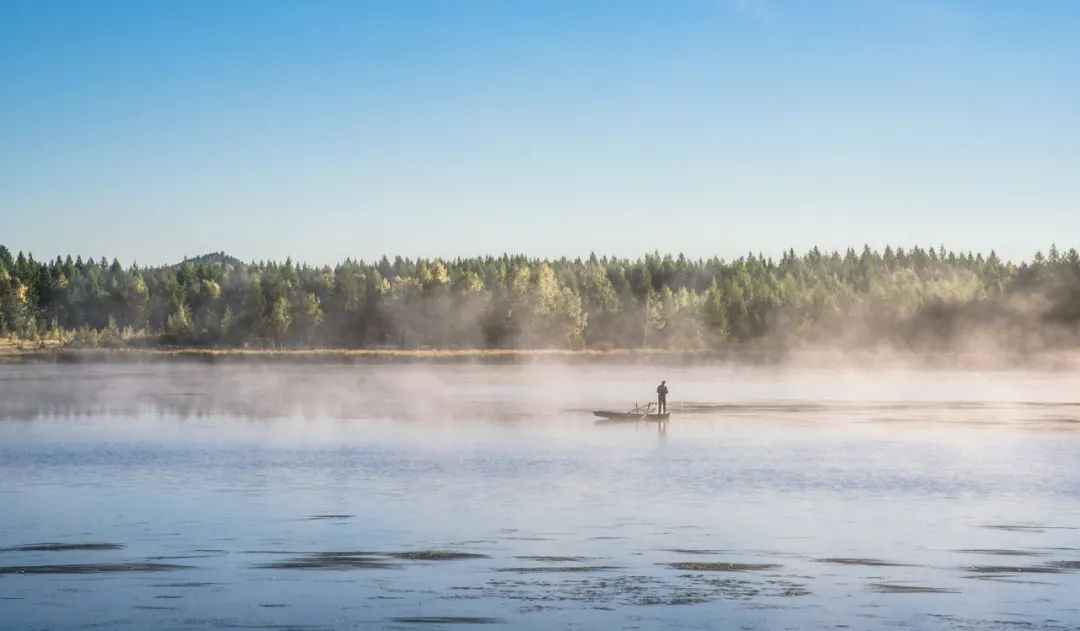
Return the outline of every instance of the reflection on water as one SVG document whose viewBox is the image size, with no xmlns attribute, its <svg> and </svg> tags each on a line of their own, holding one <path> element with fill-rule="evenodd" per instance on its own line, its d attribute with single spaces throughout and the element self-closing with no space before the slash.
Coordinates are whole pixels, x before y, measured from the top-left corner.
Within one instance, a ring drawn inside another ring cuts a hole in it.
<svg viewBox="0 0 1080 631">
<path fill-rule="evenodd" d="M 266 366 L 175 363 L 107 366 L 5 365 L 0 374 L 0 628 L 452 628 L 487 625 L 527 628 L 835 628 L 1078 628 L 1080 616 L 1074 595 L 1080 586 L 1080 406 L 1075 379 L 1065 374 L 947 373 L 816 374 L 774 371 L 604 365 Z M 643 423 L 595 424 L 590 410 L 627 408 L 644 401 L 660 377 L 672 384 L 672 420 L 666 427 Z"/>
</svg>

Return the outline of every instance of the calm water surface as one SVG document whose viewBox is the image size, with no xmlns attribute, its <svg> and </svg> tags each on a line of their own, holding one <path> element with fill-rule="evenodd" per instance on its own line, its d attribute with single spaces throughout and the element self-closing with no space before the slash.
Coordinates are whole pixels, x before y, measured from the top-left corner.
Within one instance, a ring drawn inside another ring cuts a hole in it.
<svg viewBox="0 0 1080 631">
<path fill-rule="evenodd" d="M 0 629 L 64 629 L 615 628 L 1078 629 L 1080 621 L 1080 378 L 1053 373 L 817 372 L 597 365 L 256 366 L 175 363 L 101 366 L 0 365 Z M 597 424 L 589 411 L 644 402 L 661 377 L 670 381 L 673 417 L 664 431 L 652 424 Z"/>
</svg>

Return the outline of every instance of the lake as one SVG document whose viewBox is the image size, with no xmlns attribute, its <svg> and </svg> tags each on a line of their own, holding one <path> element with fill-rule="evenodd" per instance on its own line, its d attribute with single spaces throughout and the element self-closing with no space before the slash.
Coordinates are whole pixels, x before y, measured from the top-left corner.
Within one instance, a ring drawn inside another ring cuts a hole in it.
<svg viewBox="0 0 1080 631">
<path fill-rule="evenodd" d="M 104 364 L 0 364 L 0 629 L 68 629 L 613 628 L 1077 629 L 1080 622 L 1080 383 L 1076 374 L 1041 372 L 860 371 L 593 363 L 391 363 L 350 365 L 175 362 Z M 593 408 L 623 409 L 648 400 L 661 378 L 670 386 L 670 423 L 595 423 Z"/>
</svg>

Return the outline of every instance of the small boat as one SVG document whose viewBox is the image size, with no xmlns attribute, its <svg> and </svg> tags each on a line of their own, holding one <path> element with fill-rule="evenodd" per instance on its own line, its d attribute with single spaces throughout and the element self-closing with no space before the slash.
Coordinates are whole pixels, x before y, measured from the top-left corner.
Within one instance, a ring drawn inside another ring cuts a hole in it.
<svg viewBox="0 0 1080 631">
<path fill-rule="evenodd" d="M 653 412 L 653 403 L 642 406 L 635 405 L 635 407 L 626 411 L 619 411 L 599 410 L 593 411 L 594 415 L 611 422 L 639 422 L 643 421 L 666 422 L 669 418 L 670 414 L 666 412 L 665 413 Z"/>
</svg>

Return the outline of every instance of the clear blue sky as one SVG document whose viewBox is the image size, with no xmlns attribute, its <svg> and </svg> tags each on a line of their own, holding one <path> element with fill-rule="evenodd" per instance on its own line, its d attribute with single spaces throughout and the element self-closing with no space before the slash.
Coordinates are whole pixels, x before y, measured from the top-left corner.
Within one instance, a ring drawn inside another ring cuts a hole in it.
<svg viewBox="0 0 1080 631">
<path fill-rule="evenodd" d="M 390 254 L 441 256 L 518 252 L 539 256 L 586 255 L 591 251 L 635 256 L 653 250 L 731 257 L 749 251 L 921 244 L 987 250 L 1022 259 L 1051 243 L 1080 246 L 1080 1 L 969 0 L 657 0 L 650 2 L 456 0 L 151 2 L 0 0 L 0 243 L 44 258 L 72 252 L 156 264 L 221 249 L 245 259 L 292 257 L 317 263 Z"/>
</svg>

